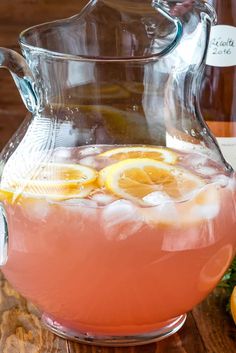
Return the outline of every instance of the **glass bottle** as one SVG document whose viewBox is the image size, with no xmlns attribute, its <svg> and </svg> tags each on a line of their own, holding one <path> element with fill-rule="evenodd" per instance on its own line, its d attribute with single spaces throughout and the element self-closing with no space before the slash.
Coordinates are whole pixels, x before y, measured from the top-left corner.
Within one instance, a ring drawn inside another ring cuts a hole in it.
<svg viewBox="0 0 236 353">
<path fill-rule="evenodd" d="M 209 126 L 216 137 L 223 153 L 227 161 L 235 168 L 236 166 L 236 4 L 235 0 L 229 0 L 226 2 L 223 0 L 209 0 L 208 2 L 215 7 L 218 19 L 216 26 L 212 27 L 210 39 L 210 44 L 207 59 L 207 64 L 203 81 L 202 86 L 200 103 L 203 115 Z"/>
</svg>

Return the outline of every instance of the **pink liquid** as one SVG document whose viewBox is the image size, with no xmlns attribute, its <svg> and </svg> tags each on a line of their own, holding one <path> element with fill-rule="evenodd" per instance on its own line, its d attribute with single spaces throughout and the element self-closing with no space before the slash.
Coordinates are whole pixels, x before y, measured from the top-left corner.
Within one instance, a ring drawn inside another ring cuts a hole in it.
<svg viewBox="0 0 236 353">
<path fill-rule="evenodd" d="M 5 203 L 9 225 L 10 244 L 8 261 L 3 270 L 5 275 L 15 288 L 37 305 L 42 311 L 58 322 L 74 331 L 98 334 L 121 334 L 142 333 L 154 330 L 169 320 L 192 309 L 199 302 L 214 288 L 233 258 L 235 245 L 235 221 L 233 191 L 229 184 L 223 186 L 213 183 L 214 178 L 223 172 L 217 166 L 206 160 L 202 164 L 202 170 L 197 166 L 195 172 L 203 175 L 218 198 L 210 200 L 199 215 L 191 215 L 193 200 L 189 200 L 166 206 L 141 207 L 128 200 L 118 200 L 109 195 L 98 202 L 100 195 L 83 200 L 73 200 L 62 202 L 55 202 L 24 197 L 14 204 Z M 83 149 L 70 151 L 71 162 L 83 159 L 81 163 L 92 164 L 98 168 L 105 166 L 97 164 L 95 151 L 84 158 Z M 178 164 L 189 165 L 190 170 L 195 171 L 193 163 L 199 156 L 184 155 L 179 160 Z M 156 221 L 160 216 L 170 220 L 164 223 Z M 59 159 L 63 160 L 63 153 L 57 150 Z M 108 164 L 112 161 L 106 160 L 102 164 Z"/>
</svg>

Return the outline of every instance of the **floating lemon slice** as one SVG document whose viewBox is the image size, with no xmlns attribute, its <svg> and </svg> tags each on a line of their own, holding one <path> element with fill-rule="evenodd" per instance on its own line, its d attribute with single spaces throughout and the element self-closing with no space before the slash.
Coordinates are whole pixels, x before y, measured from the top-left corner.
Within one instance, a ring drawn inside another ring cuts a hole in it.
<svg viewBox="0 0 236 353">
<path fill-rule="evenodd" d="M 233 319 L 236 325 L 236 286 L 235 286 L 233 291 L 231 295 L 230 302 L 230 308 Z"/>
<path fill-rule="evenodd" d="M 114 98 L 127 98 L 131 95 L 130 94 L 125 88 L 119 85 L 115 84 L 110 84 L 102 83 L 98 86 L 94 84 L 90 84 L 78 86 L 68 90 L 67 95 L 68 97 L 68 95 L 72 96 L 72 101 L 74 97 L 75 98 L 77 103 L 78 98 L 88 98 L 90 99 L 95 96 L 98 95 L 102 98 Z"/>
<path fill-rule="evenodd" d="M 166 194 L 171 198 L 175 200 L 181 200 L 195 190 L 200 188 L 205 185 L 204 181 L 200 178 L 189 172 L 185 169 L 174 166 L 148 158 L 137 158 L 133 159 L 127 159 L 116 163 L 107 167 L 100 171 L 99 179 L 99 183 L 107 188 L 111 192 L 117 196 L 132 200 L 145 205 L 144 197 L 154 192 L 162 192 Z"/>
<path fill-rule="evenodd" d="M 122 160 L 130 158 L 149 158 L 171 164 L 175 163 L 177 159 L 177 154 L 173 152 L 166 148 L 160 147 L 136 146 L 138 147 L 122 147 L 109 150 L 100 154 L 99 156 L 102 157 L 109 157 L 118 160 Z"/>
<path fill-rule="evenodd" d="M 228 244 L 219 249 L 219 250 L 216 254 L 211 257 L 202 269 L 200 273 L 199 280 L 198 289 L 202 291 L 208 291 L 212 290 L 221 279 L 229 266 L 232 260 L 233 254 L 233 248 L 231 244 Z M 235 299 L 235 305 L 234 310 L 235 308 L 235 315 L 236 313 L 236 296 Z"/>
<path fill-rule="evenodd" d="M 47 163 L 49 164 L 42 164 L 34 170 L 34 176 L 30 179 L 24 179 L 22 178 L 5 180 L 1 187 L 0 196 L 1 198 L 14 201 L 17 198 L 24 195 L 28 197 L 45 197 L 45 198 L 61 200 L 65 199 L 87 197 L 93 188 L 93 183 L 97 177 L 97 172 L 91 168 L 76 164 Z"/>
</svg>

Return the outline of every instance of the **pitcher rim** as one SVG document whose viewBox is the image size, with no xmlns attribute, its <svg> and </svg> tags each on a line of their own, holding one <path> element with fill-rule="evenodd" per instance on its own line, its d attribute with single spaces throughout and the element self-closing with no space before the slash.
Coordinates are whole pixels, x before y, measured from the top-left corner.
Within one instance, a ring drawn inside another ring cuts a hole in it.
<svg viewBox="0 0 236 353">
<path fill-rule="evenodd" d="M 22 48 L 26 48 L 32 51 L 40 53 L 51 57 L 52 58 L 66 60 L 86 62 L 146 62 L 155 61 L 163 57 L 173 50 L 174 50 L 182 36 L 183 31 L 182 24 L 177 17 L 176 19 L 172 19 L 175 24 L 176 28 L 176 33 L 175 37 L 170 44 L 158 53 L 153 54 L 144 56 L 127 56 L 123 57 L 105 56 L 95 56 L 77 55 L 62 53 L 39 47 L 27 43 L 24 37 L 30 30 L 34 30 L 40 27 L 42 27 L 48 24 L 54 23 L 56 24 L 64 20 L 62 19 L 45 22 L 44 23 L 32 26 L 29 27 L 20 32 L 19 39 L 19 43 Z M 78 15 L 75 15 L 68 18 L 70 19 Z"/>
</svg>

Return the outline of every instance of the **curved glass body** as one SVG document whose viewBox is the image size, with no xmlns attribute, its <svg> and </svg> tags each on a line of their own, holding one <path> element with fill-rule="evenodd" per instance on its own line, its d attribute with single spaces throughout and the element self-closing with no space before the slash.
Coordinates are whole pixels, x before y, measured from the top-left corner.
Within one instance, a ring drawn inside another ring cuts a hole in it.
<svg viewBox="0 0 236 353">
<path fill-rule="evenodd" d="M 215 286 L 231 262 L 235 247 L 234 179 L 232 169 L 224 160 L 214 138 L 203 121 L 198 107 L 199 77 L 203 68 L 211 23 L 214 19 L 214 12 L 202 1 L 124 1 L 101 0 L 91 2 L 80 14 L 69 19 L 38 26 L 22 33 L 20 42 L 26 61 L 18 54 L 2 48 L 0 52 L 0 63 L 11 71 L 25 103 L 31 114 L 1 154 L 1 194 L 5 235 L 2 241 L 1 261 L 4 274 L 19 291 L 37 305 L 44 315 L 44 321 L 55 333 L 85 342 L 108 345 L 121 345 L 145 343 L 168 336 L 182 326 L 186 312 L 203 299 Z"/>
</svg>

